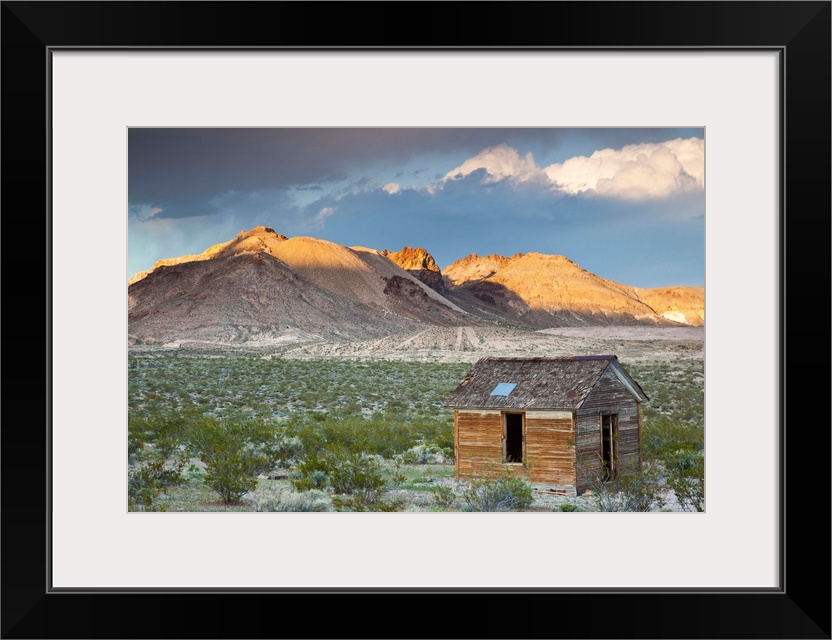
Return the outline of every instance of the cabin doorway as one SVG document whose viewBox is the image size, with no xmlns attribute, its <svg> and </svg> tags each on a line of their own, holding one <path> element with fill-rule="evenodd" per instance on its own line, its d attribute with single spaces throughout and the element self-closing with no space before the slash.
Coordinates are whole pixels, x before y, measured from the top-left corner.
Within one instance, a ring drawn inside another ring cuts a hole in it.
<svg viewBox="0 0 832 640">
<path fill-rule="evenodd" d="M 504 450 L 503 463 L 523 463 L 525 446 L 524 439 L 524 413 L 504 413 Z"/>
<path fill-rule="evenodd" d="M 605 482 L 614 479 L 618 476 L 619 461 L 618 458 L 618 418 L 617 414 L 606 414 L 601 416 L 601 431 L 602 453 L 603 475 Z"/>
</svg>

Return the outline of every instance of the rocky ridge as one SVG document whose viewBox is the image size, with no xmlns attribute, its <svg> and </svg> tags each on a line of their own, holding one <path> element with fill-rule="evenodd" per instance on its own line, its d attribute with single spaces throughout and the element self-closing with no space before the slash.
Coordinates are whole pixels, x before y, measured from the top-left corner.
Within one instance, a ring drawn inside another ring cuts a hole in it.
<svg viewBox="0 0 832 640">
<path fill-rule="evenodd" d="M 457 287 L 473 281 L 483 280 L 490 277 L 516 259 L 523 257 L 521 252 L 508 257 L 497 254 L 492 254 L 482 257 L 472 253 L 446 267 L 442 272 L 444 283 L 449 287 Z"/>
<path fill-rule="evenodd" d="M 441 294 L 445 291 L 442 274 L 432 255 L 422 248 L 405 246 L 400 252 L 390 252 L 385 249 L 378 253 L 386 257 L 434 290 Z"/>
</svg>

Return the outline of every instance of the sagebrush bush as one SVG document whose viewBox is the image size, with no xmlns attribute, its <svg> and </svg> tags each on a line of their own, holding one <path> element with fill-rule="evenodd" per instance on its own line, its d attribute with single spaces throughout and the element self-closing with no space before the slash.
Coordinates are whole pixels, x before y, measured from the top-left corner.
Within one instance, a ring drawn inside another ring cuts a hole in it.
<svg viewBox="0 0 832 640">
<path fill-rule="evenodd" d="M 662 416 L 651 420 L 645 426 L 643 437 L 644 457 L 664 469 L 663 478 L 667 488 L 673 491 L 684 511 L 704 511 L 704 431 L 700 426 L 688 424 L 680 419 Z"/>
<path fill-rule="evenodd" d="M 407 476 L 404 471 L 402 467 L 402 461 L 397 457 L 394 464 L 393 468 L 388 470 L 388 475 L 389 481 L 393 484 L 404 484 L 407 480 Z"/>
<path fill-rule="evenodd" d="M 654 464 L 646 463 L 640 466 L 637 461 L 633 462 L 621 462 L 618 473 L 613 478 L 608 477 L 602 464 L 591 467 L 579 464 L 578 472 L 589 484 L 592 492 L 591 496 L 600 512 L 645 512 L 664 507 L 662 492 L 663 483 L 660 466 Z"/>
<path fill-rule="evenodd" d="M 321 489 L 327 486 L 335 493 L 347 496 L 352 500 L 368 505 L 379 502 L 382 495 L 387 491 L 388 475 L 379 457 L 343 448 L 325 449 L 321 454 L 312 453 L 293 467 L 289 477 L 292 485 L 298 492 L 313 489 Z"/>
<path fill-rule="evenodd" d="M 692 451 L 683 449 L 664 456 L 663 460 L 664 464 L 667 487 L 673 491 L 679 503 L 683 510 L 700 512 L 704 511 L 704 455 L 702 451 Z"/>
<path fill-rule="evenodd" d="M 332 467 L 330 458 L 326 456 L 320 456 L 316 453 L 309 454 L 309 456 L 295 464 L 290 473 L 290 482 L 296 491 L 306 491 L 316 489 L 323 489 L 329 485 L 329 477 Z"/>
<path fill-rule="evenodd" d="M 166 505 L 160 501 L 160 497 L 182 481 L 181 474 L 186 462 L 185 454 L 177 444 L 168 440 L 158 440 L 152 445 L 145 445 L 135 450 L 132 456 L 133 460 L 128 469 L 128 509 L 134 511 L 166 511 Z"/>
<path fill-rule="evenodd" d="M 451 485 L 444 484 L 431 485 L 430 490 L 433 496 L 434 502 L 437 506 L 446 509 L 450 508 L 455 503 L 456 495 Z"/>
<path fill-rule="evenodd" d="M 377 458 L 359 453 L 343 451 L 332 454 L 331 463 L 330 482 L 334 493 L 349 495 L 366 504 L 377 502 L 386 490 L 387 479 L 383 467 Z"/>
<path fill-rule="evenodd" d="M 242 497 L 257 486 L 259 474 L 269 471 L 285 456 L 282 434 L 276 433 L 274 429 L 265 423 L 255 422 L 236 423 L 210 418 L 202 418 L 189 424 L 187 432 L 188 441 L 193 450 L 207 466 L 204 483 L 221 497 L 224 504 L 238 503 Z"/>
<path fill-rule="evenodd" d="M 462 491 L 462 497 L 470 508 L 475 511 L 489 512 L 506 511 L 525 511 L 530 507 L 534 500 L 533 486 L 528 481 L 516 476 L 509 470 L 503 469 L 495 479 L 484 476 L 472 479 Z"/>
<path fill-rule="evenodd" d="M 280 489 L 259 489 L 250 494 L 250 499 L 256 511 L 261 512 L 329 512 L 334 511 L 330 498 L 323 491 L 317 490 L 304 491 L 299 493 Z"/>
<path fill-rule="evenodd" d="M 196 464 L 190 464 L 190 465 L 186 473 L 187 479 L 194 480 L 200 482 L 204 480 L 206 473 L 203 468 Z"/>
<path fill-rule="evenodd" d="M 433 444 L 428 445 L 422 444 L 418 444 L 403 452 L 401 456 L 403 462 L 409 464 L 436 464 L 445 462 L 445 456 L 443 450 L 439 445 Z"/>
<path fill-rule="evenodd" d="M 704 431 L 701 426 L 688 424 L 676 419 L 666 416 L 658 416 L 645 421 L 642 430 L 642 454 L 645 460 L 652 461 L 662 460 L 665 456 L 670 455 L 679 450 L 700 451 L 704 449 Z"/>
</svg>

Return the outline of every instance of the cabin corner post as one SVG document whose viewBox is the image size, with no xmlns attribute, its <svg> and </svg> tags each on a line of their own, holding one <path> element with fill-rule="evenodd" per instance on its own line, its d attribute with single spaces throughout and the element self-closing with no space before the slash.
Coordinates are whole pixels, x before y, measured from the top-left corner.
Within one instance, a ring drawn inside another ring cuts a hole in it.
<svg viewBox="0 0 832 640">
<path fill-rule="evenodd" d="M 637 405 L 637 412 L 638 434 L 638 464 L 639 470 L 641 469 L 643 464 L 642 441 L 642 434 L 643 428 L 642 417 L 641 404 L 640 401 Z"/>
<path fill-rule="evenodd" d="M 457 408 L 454 411 L 454 476 L 456 480 L 459 480 L 459 472 L 460 468 L 459 459 L 459 412 Z"/>
<path fill-rule="evenodd" d="M 574 480 L 574 485 L 577 495 L 578 493 L 578 435 L 577 412 L 572 410 L 571 415 L 572 450 L 572 472 L 571 476 Z"/>
</svg>

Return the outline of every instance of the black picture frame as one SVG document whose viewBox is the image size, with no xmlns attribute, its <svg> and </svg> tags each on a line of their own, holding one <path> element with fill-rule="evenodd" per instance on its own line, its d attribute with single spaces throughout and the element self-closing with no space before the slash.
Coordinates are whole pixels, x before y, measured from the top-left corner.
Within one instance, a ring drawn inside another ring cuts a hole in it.
<svg viewBox="0 0 832 640">
<path fill-rule="evenodd" d="M 830 2 L 512 2 L 454 3 L 136 2 L 2 2 L 2 244 L 5 362 L 2 444 L 2 517 L 2 638 L 467 637 L 678 638 L 830 638 L 830 461 L 828 331 L 830 260 Z M 50 588 L 48 559 L 50 463 L 51 380 L 50 254 L 58 238 L 51 237 L 49 124 L 50 51 L 68 47 L 90 49 L 155 48 L 201 50 L 222 48 L 466 49 L 470 50 L 550 48 L 645 50 L 772 50 L 779 51 L 781 78 L 780 352 L 781 552 L 779 589 L 725 590 L 421 590 L 199 591 L 56 592 Z M 378 32 L 369 18 L 382 9 L 400 29 Z M 809 280 L 818 298 L 809 310 L 799 293 Z M 396 622 L 391 628 L 384 623 L 388 611 Z M 819 316 L 823 326 L 806 329 Z"/>
</svg>

